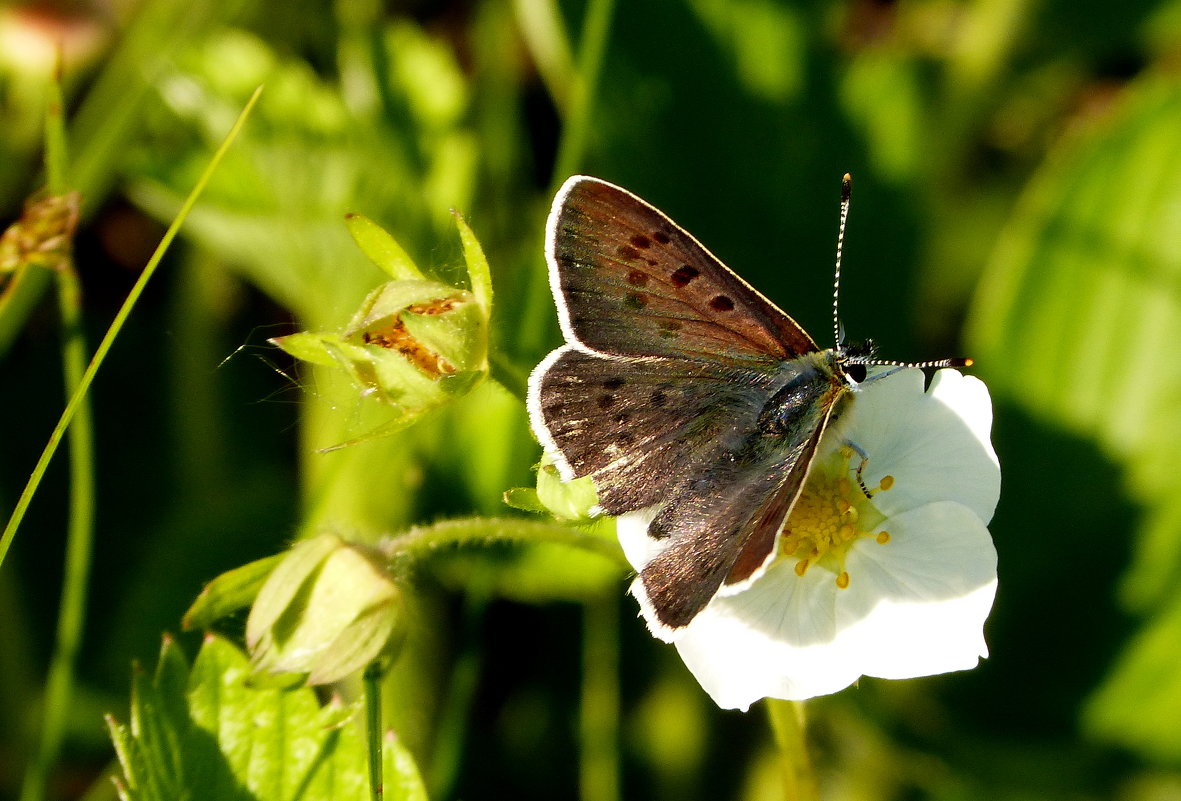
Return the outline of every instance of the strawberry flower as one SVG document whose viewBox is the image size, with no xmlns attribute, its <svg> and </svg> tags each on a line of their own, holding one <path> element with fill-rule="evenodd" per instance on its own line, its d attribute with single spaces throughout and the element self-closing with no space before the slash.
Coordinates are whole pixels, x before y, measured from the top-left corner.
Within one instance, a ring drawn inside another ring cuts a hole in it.
<svg viewBox="0 0 1181 801">
<path fill-rule="evenodd" d="M 745 709 L 763 697 L 799 700 L 840 690 L 864 675 L 896 679 L 969 669 L 988 653 L 982 631 L 996 591 L 996 553 L 987 526 L 999 497 L 1000 468 L 989 438 L 992 419 L 990 398 L 983 382 L 948 369 L 938 371 L 925 391 L 921 370 L 909 369 L 864 384 L 838 424 L 828 431 L 804 488 L 781 533 L 775 560 L 754 582 L 722 591 L 688 626 L 670 632 L 642 610 L 654 635 L 674 642 L 685 663 L 709 695 L 723 708 Z M 639 570 L 652 555 L 654 544 L 645 532 L 654 510 L 618 517 L 618 536 L 632 566 Z"/>
</svg>

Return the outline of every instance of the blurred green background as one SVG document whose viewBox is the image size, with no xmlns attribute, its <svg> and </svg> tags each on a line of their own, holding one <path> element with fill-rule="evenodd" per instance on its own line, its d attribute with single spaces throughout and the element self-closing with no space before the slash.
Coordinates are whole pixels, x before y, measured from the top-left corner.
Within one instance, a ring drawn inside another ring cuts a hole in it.
<svg viewBox="0 0 1181 801">
<path fill-rule="evenodd" d="M 101 713 L 124 713 L 131 662 L 148 663 L 205 581 L 237 564 L 278 551 L 299 534 L 326 529 L 365 540 L 450 516 L 514 514 L 500 500 L 505 488 L 530 485 L 538 453 L 519 396 L 527 370 L 560 340 L 544 275 L 541 233 L 553 188 L 572 171 L 624 184 L 663 209 L 825 342 L 841 174 L 855 176 L 841 314 L 850 340 L 874 337 L 888 359 L 971 355 L 993 394 L 1004 489 L 991 529 L 999 552 L 1000 592 L 986 631 L 992 654 L 976 671 L 903 682 L 874 680 L 808 704 L 809 745 L 825 799 L 1181 799 L 1181 500 L 1175 464 L 1181 456 L 1181 3 L 987 0 L 757 0 L 317 2 L 109 0 L 10 5 L 0 9 L 0 219 L 10 222 L 41 183 L 42 124 L 55 43 L 64 43 L 71 184 L 85 196 L 76 249 L 88 338 L 96 343 L 212 151 L 255 86 L 266 84 L 263 97 L 93 386 L 98 497 L 89 609 L 65 744 L 49 797 L 79 798 L 112 760 Z M 669 648 L 650 639 L 625 592 L 627 577 L 606 559 L 553 546 L 499 546 L 442 552 L 414 572 L 414 630 L 387 686 L 387 717 L 418 759 L 434 798 L 747 799 L 783 797 L 765 712 L 718 712 Z M 300 329 L 338 330 L 381 276 L 348 239 L 342 215 L 358 211 L 385 225 L 424 268 L 455 281 L 464 268 L 449 209 L 461 210 L 483 244 L 493 270 L 498 378 L 397 436 L 322 455 L 314 451 L 370 427 L 379 414 L 330 377 L 297 368 L 265 340 Z M 0 797 L 15 797 L 35 740 L 61 588 L 68 472 L 58 458 L 0 572 Z M 63 405 L 57 313 L 49 297 L 0 321 L 0 509 L 10 510 Z"/>
</svg>

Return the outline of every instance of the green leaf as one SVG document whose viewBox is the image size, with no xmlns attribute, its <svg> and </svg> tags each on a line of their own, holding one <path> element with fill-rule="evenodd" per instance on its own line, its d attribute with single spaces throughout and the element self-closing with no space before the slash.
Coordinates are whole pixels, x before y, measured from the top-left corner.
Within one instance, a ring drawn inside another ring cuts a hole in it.
<svg viewBox="0 0 1181 801">
<path fill-rule="evenodd" d="M 167 641 L 154 679 L 139 671 L 134 678 L 130 726 L 108 718 L 108 725 L 123 772 L 119 795 L 128 801 L 170 801 L 205 798 L 233 801 L 309 801 L 368 797 L 368 770 L 359 707 L 333 702 L 323 707 L 309 688 L 287 690 L 255 685 L 246 656 L 225 639 L 208 637 L 190 670 L 174 644 Z M 426 793 L 415 762 L 397 738 L 388 733 L 383 744 L 386 798 L 425 801 Z"/>
<path fill-rule="evenodd" d="M 1181 601 L 1153 620 L 1125 649 L 1114 669 L 1100 690 L 1089 700 L 1083 715 L 1084 726 L 1094 735 L 1140 752 L 1155 760 L 1174 762 L 1181 760 L 1181 728 L 1176 724 L 1181 718 L 1181 671 L 1177 670 L 1177 645 L 1181 640 Z"/>
<path fill-rule="evenodd" d="M 1097 690 L 1084 716 L 1090 731 L 1154 758 L 1180 759 L 1181 675 L 1177 669 L 1176 645 L 1181 638 L 1181 501 L 1176 490 L 1176 454 L 1181 448 L 1181 421 L 1176 410 L 1181 384 L 1181 296 L 1174 289 L 1181 280 L 1181 238 L 1175 236 L 1181 216 L 1181 85 L 1174 78 L 1146 77 L 1131 86 L 1108 116 L 1068 137 L 1033 181 L 1008 222 L 977 294 L 968 329 L 969 348 L 998 401 L 1014 405 L 1040 423 L 1088 440 L 1122 466 L 1126 486 L 1071 499 L 1076 508 L 1108 508 L 1127 491 L 1143 508 L 1132 565 L 1123 578 L 1123 601 L 1147 614 L 1144 627 Z M 1055 482 L 1063 473 L 1053 453 L 1041 455 L 1046 482 Z M 1124 545 L 1111 544 L 1112 559 Z"/>
<path fill-rule="evenodd" d="M 1181 86 L 1170 80 L 1149 80 L 1131 93 L 1117 114 L 1083 138 L 1070 140 L 1034 181 L 1008 224 L 977 294 L 968 333 L 971 349 L 994 392 L 1010 395 L 1042 417 L 1099 440 L 1111 453 L 1126 459 L 1148 458 L 1158 466 L 1172 461 L 1175 447 L 1162 447 L 1161 432 L 1178 435 L 1174 400 L 1181 391 L 1181 351 L 1163 345 L 1181 341 L 1181 296 L 1160 289 L 1181 280 L 1181 238 L 1161 233 L 1176 231 L 1181 198 Z M 1172 483 L 1172 471 L 1156 472 L 1158 485 Z"/>
<path fill-rule="evenodd" d="M 1116 111 L 1092 129 L 1070 139 L 1032 182 L 1005 230 L 977 294 L 968 329 L 969 348 L 995 396 L 1012 399 L 1036 418 L 1093 440 L 1125 467 L 1129 491 L 1148 508 L 1149 521 L 1181 520 L 1181 497 L 1175 492 L 1175 455 L 1181 448 L 1181 419 L 1176 412 L 1181 380 L 1181 295 L 1169 289 L 1181 281 L 1181 238 L 1173 235 L 1181 219 L 1181 85 L 1171 79 L 1149 78 L 1130 89 Z M 1170 602 L 1181 580 L 1181 529 L 1150 522 L 1125 585 L 1125 600 L 1145 611 Z"/>
</svg>

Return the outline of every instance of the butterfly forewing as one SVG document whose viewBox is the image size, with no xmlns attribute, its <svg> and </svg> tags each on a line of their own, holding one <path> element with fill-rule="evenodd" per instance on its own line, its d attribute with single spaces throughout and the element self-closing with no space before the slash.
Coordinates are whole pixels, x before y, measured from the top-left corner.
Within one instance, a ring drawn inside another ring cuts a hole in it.
<svg viewBox="0 0 1181 801">
<path fill-rule="evenodd" d="M 713 360 L 724 358 L 741 362 L 773 363 L 818 349 L 807 333 L 660 211 L 625 190 L 593 178 L 577 176 L 568 180 L 556 197 L 547 230 L 552 287 L 567 340 L 602 353 L 642 357 L 656 356 Z"/>
</svg>

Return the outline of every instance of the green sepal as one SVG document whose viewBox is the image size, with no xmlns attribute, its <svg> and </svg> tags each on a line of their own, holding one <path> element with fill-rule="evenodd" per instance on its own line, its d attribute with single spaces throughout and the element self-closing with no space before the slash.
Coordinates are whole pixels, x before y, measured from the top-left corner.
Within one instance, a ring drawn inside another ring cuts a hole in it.
<svg viewBox="0 0 1181 801">
<path fill-rule="evenodd" d="M 537 471 L 537 495 L 540 503 L 559 520 L 572 521 L 585 521 L 592 518 L 591 511 L 598 501 L 596 489 L 592 479 L 588 476 L 566 482 L 562 481 L 557 468 L 554 464 L 550 455 L 545 454 Z"/>
<path fill-rule="evenodd" d="M 368 259 L 394 280 L 424 280 L 425 277 L 408 254 L 390 234 L 370 219 L 361 214 L 351 213 L 345 216 L 345 224 L 354 241 Z"/>
<path fill-rule="evenodd" d="M 403 627 L 402 594 L 376 550 L 346 543 L 330 534 L 299 542 L 272 573 L 260 591 L 247 622 L 246 635 L 256 672 L 307 674 L 309 684 L 331 683 L 358 671 L 397 646 Z"/>
<path fill-rule="evenodd" d="M 246 564 L 221 574 L 208 583 L 184 615 L 181 626 L 186 630 L 210 629 L 216 621 L 251 605 L 266 579 L 283 558 L 283 554 L 276 554 Z"/>
</svg>

